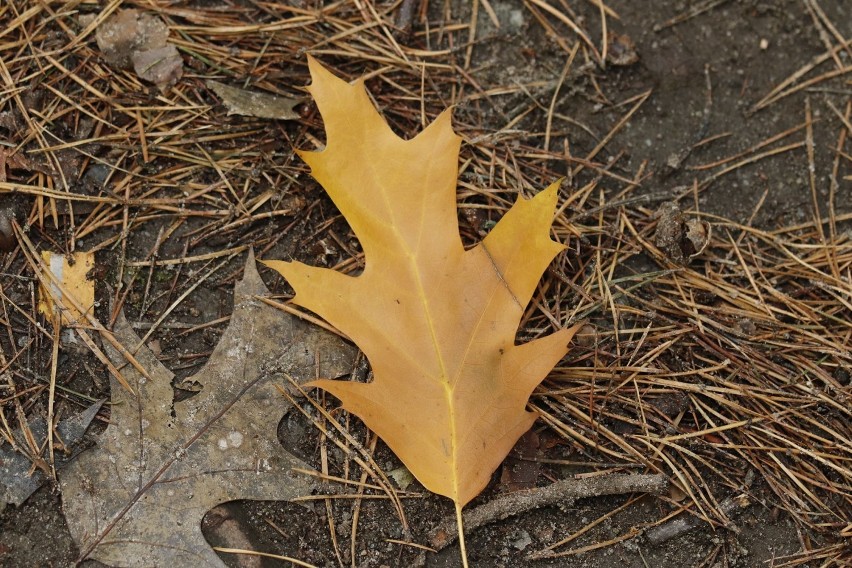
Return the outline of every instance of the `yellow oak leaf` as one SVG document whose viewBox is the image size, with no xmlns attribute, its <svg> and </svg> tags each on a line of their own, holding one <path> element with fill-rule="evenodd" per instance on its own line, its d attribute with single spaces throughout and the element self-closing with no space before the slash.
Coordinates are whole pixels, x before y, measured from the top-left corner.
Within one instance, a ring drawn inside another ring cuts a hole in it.
<svg viewBox="0 0 852 568">
<path fill-rule="evenodd" d="M 311 91 L 324 120 L 328 143 L 322 152 L 299 152 L 349 223 L 365 251 L 365 269 L 357 277 L 296 262 L 270 261 L 266 264 L 280 272 L 297 291 L 293 302 L 318 314 L 348 336 L 362 349 L 372 366 L 374 379 L 369 383 L 323 380 L 308 383 L 331 393 L 381 437 L 426 488 L 454 500 L 458 510 L 478 494 L 521 435 L 530 428 L 537 415 L 524 409 L 531 393 L 566 352 L 575 329 L 565 329 L 523 345 L 514 345 L 517 327 L 543 271 L 563 247 L 548 237 L 557 197 L 557 182 L 531 199 L 520 198 L 482 242 L 466 251 L 460 238 L 456 206 L 456 185 L 460 139 L 452 130 L 450 111 L 446 111 L 421 133 L 408 142 L 395 135 L 371 103 L 362 80 L 348 85 L 310 58 Z"/>
</svg>

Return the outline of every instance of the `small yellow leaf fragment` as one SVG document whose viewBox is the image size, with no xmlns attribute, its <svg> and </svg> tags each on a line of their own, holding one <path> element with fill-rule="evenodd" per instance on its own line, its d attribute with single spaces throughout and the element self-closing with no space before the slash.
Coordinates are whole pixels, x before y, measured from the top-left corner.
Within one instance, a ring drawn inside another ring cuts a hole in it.
<svg viewBox="0 0 852 568">
<path fill-rule="evenodd" d="M 48 251 L 42 251 L 42 257 L 45 267 L 61 285 L 61 287 L 47 276 L 48 288 L 40 287 L 39 312 L 49 318 L 53 318 L 58 309 L 61 319 L 61 323 L 66 326 L 78 324 L 84 322 L 86 317 L 74 306 L 78 306 L 90 313 L 94 305 L 94 281 L 87 278 L 87 275 L 94 265 L 94 254 L 90 252 L 79 252 L 72 254 L 70 264 L 68 257 Z M 63 296 L 63 292 L 73 296 L 73 301 Z"/>
</svg>

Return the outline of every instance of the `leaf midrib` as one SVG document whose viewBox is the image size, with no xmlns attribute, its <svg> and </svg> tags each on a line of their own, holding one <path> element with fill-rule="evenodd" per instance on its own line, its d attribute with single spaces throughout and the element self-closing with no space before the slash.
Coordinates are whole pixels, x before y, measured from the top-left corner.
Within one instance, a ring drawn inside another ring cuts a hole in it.
<svg viewBox="0 0 852 568">
<path fill-rule="evenodd" d="M 422 274 L 415 254 L 408 245 L 398 228 L 388 190 L 384 184 L 380 184 L 382 197 L 389 217 L 392 229 L 397 237 L 397 241 L 405 252 L 411 271 L 414 276 L 425 319 L 429 330 L 435 356 L 439 365 L 440 381 L 442 386 L 448 413 L 450 444 L 450 456 L 452 467 L 453 500 L 458 502 L 459 494 L 459 478 L 457 474 L 458 464 L 457 452 L 458 448 L 454 398 L 454 389 L 449 380 L 445 362 L 441 351 L 435 324 L 432 317 L 430 306 L 425 289 Z M 426 207 L 420 207 L 419 232 L 417 242 L 418 250 L 423 234 L 423 224 Z M 376 179 L 382 181 L 383 177 L 378 175 L 376 164 L 371 160 L 367 162 Z M 421 183 L 426 187 L 431 187 L 431 179 L 432 171 L 429 170 L 426 178 Z"/>
</svg>

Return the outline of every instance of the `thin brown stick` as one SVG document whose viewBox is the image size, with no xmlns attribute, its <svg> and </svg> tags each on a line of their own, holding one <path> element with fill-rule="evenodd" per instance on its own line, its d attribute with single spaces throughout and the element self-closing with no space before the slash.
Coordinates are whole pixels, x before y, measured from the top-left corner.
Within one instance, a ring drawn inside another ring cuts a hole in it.
<svg viewBox="0 0 852 568">
<path fill-rule="evenodd" d="M 650 493 L 660 493 L 666 489 L 668 483 L 664 475 L 624 474 L 613 474 L 589 479 L 565 479 L 545 487 L 511 493 L 499 497 L 464 513 L 464 526 L 467 531 L 471 532 L 482 526 L 546 506 L 571 504 L 579 499 L 591 497 L 639 492 Z M 438 526 L 431 530 L 428 539 L 431 547 L 439 551 L 453 542 L 457 537 L 455 516 L 444 519 Z"/>
</svg>

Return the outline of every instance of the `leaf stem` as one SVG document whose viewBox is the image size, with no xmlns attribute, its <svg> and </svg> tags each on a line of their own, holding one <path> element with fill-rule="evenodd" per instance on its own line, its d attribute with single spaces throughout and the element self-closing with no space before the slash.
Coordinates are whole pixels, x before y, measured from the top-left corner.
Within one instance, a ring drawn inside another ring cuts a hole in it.
<svg viewBox="0 0 852 568">
<path fill-rule="evenodd" d="M 460 547 L 460 550 L 463 568 L 468 568 L 468 563 L 465 540 L 462 511 L 462 506 L 459 502 L 455 502 L 456 519 L 458 528 L 458 535 Z"/>
</svg>

